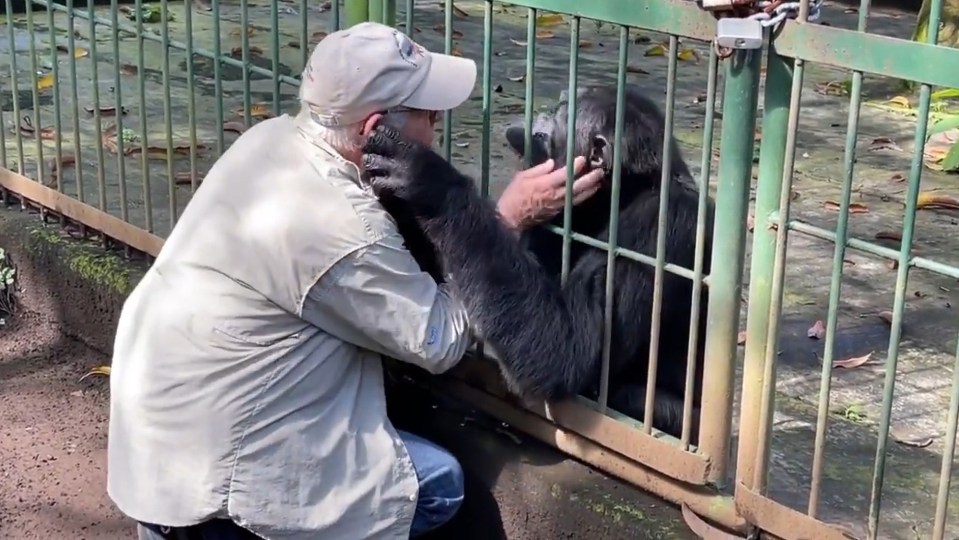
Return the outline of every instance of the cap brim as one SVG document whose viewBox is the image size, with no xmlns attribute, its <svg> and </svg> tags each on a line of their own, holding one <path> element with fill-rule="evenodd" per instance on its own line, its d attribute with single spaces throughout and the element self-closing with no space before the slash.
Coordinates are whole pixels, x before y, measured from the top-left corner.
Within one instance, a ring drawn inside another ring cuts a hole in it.
<svg viewBox="0 0 959 540">
<path fill-rule="evenodd" d="M 407 107 L 424 110 L 439 111 L 454 109 L 466 101 L 471 94 L 475 85 L 477 76 L 477 67 L 474 61 L 464 58 L 444 54 L 432 53 L 430 69 L 426 77 L 419 87 L 403 104 Z"/>
</svg>

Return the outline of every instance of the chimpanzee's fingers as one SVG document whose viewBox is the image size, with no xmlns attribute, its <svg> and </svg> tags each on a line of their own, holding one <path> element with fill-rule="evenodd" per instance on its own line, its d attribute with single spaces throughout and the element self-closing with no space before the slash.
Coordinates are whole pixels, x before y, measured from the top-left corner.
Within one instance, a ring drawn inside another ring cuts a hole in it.
<svg viewBox="0 0 959 540">
<path fill-rule="evenodd" d="M 362 151 L 367 154 L 377 154 L 387 156 L 392 156 L 396 155 L 400 148 L 400 135 L 396 130 L 388 126 L 380 124 L 370 133 L 365 142 Z"/>
<path fill-rule="evenodd" d="M 377 153 L 364 153 L 362 157 L 363 167 L 367 176 L 374 178 L 374 177 L 389 176 L 395 165 L 393 159 Z"/>
</svg>

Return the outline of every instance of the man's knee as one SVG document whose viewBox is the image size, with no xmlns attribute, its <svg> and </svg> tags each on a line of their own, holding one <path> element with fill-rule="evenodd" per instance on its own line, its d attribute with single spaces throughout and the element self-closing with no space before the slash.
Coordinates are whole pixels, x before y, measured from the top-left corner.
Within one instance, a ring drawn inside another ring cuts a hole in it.
<svg viewBox="0 0 959 540">
<path fill-rule="evenodd" d="M 463 469 L 455 457 L 443 448 L 412 434 L 400 432 L 415 467 L 419 485 L 419 492 L 413 527 L 411 534 L 415 536 L 436 528 L 448 521 L 456 514 L 463 502 L 465 486 Z"/>
</svg>

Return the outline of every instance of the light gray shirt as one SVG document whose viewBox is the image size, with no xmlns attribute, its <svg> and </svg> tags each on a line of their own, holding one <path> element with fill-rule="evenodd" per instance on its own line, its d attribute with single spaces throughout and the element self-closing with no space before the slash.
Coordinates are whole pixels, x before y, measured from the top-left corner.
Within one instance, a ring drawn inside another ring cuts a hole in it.
<svg viewBox="0 0 959 540">
<path fill-rule="evenodd" d="M 108 493 L 120 510 L 135 520 L 180 527 L 216 517 L 228 517 L 267 539 L 408 539 L 419 485 L 406 449 L 386 416 L 381 353 L 418 365 L 436 374 L 460 361 L 470 341 L 467 317 L 461 304 L 421 270 L 406 248 L 393 220 L 362 182 L 356 167 L 311 135 L 309 119 L 284 115 L 258 124 L 242 135 L 214 165 L 184 212 L 149 271 L 125 302 L 118 326 L 112 364 L 108 459 Z"/>
</svg>

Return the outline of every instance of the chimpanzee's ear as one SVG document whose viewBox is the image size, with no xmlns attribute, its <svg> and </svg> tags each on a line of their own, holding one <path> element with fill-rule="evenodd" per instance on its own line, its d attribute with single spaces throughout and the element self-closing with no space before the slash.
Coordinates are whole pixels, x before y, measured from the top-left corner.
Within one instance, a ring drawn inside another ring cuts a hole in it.
<svg viewBox="0 0 959 540">
<path fill-rule="evenodd" d="M 546 161 L 550 157 L 549 136 L 545 133 L 539 132 L 535 132 L 532 137 L 532 148 L 531 157 L 532 165 L 534 166 Z M 521 126 L 512 126 L 506 129 L 506 135 L 507 141 L 511 149 L 521 158 L 525 156 L 525 138 L 526 130 Z"/>
<path fill-rule="evenodd" d="M 604 136 L 599 134 L 594 134 L 591 140 L 589 159 L 589 167 L 592 169 L 598 168 L 606 170 L 611 170 L 612 166 L 612 146 Z"/>
</svg>

